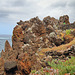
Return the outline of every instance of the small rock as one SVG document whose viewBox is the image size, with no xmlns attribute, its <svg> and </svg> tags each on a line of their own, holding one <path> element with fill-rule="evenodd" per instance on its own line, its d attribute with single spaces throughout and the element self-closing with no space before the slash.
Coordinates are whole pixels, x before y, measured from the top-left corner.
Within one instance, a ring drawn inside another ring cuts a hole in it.
<svg viewBox="0 0 75 75">
<path fill-rule="evenodd" d="M 7 60 L 7 62 L 6 60 L 4 64 L 4 68 L 7 72 L 8 71 L 11 69 L 16 67 L 17 65 L 17 64 L 16 60 L 10 60 L 12 61 Z"/>
</svg>

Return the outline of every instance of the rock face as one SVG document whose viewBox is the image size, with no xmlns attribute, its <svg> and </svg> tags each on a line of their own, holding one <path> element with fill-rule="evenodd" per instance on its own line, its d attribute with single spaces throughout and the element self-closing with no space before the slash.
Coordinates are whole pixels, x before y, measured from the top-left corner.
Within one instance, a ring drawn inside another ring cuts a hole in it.
<svg viewBox="0 0 75 75">
<path fill-rule="evenodd" d="M 68 56 L 75 55 L 75 48 L 74 44 L 70 49 L 67 50 L 67 49 L 62 52 L 52 51 L 48 51 L 47 53 L 47 50 L 43 56 L 42 51 L 43 48 L 47 49 L 45 48 L 50 48 L 54 47 L 54 49 L 57 45 L 58 47 L 62 44 L 65 44 L 70 42 L 71 41 L 72 41 L 75 36 L 75 30 L 72 31 L 71 35 L 66 35 L 66 32 L 61 30 L 56 30 L 58 29 L 57 25 L 60 25 L 64 23 L 67 24 L 69 24 L 69 18 L 66 14 L 65 16 L 60 17 L 60 19 L 58 20 L 52 17 L 48 16 L 43 19 L 43 21 L 42 21 L 37 17 L 35 17 L 29 20 L 30 21 L 25 21 L 19 20 L 21 21 L 16 23 L 19 24 L 14 28 L 13 32 L 12 41 L 12 48 L 7 40 L 5 43 L 5 51 L 2 50 L 1 54 L 0 63 L 1 64 L 0 67 L 0 75 L 29 75 L 32 69 L 33 70 L 38 70 L 42 68 L 43 66 L 43 68 L 48 67 L 50 67 L 47 62 L 50 61 L 51 63 L 52 59 L 53 58 L 64 58 Z M 59 47 L 58 49 L 60 49 Z M 39 53 L 40 51 L 40 55 Z"/>
<path fill-rule="evenodd" d="M 49 38 L 46 37 L 47 32 L 48 34 L 54 31 L 54 29 L 50 26 L 49 26 L 46 28 L 41 20 L 37 17 L 35 18 L 29 19 L 31 20 L 27 23 L 28 22 L 25 22 L 21 25 L 16 26 L 14 29 L 12 39 L 13 44 L 13 48 L 14 50 L 18 50 L 19 55 L 21 53 L 23 53 L 23 49 L 22 46 L 25 48 L 24 46 L 27 44 L 29 44 L 31 46 L 31 50 L 33 48 L 37 49 L 36 50 L 41 47 L 45 47 L 45 44 L 42 42 L 46 41 L 44 40 Z M 48 47 L 50 42 L 45 43 L 47 44 Z"/>
</svg>

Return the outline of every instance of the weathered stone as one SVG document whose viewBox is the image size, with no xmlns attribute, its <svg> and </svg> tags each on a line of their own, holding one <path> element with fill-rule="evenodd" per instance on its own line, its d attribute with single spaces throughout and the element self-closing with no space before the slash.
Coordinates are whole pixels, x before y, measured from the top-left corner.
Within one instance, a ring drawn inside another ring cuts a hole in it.
<svg viewBox="0 0 75 75">
<path fill-rule="evenodd" d="M 58 24 L 58 20 L 52 17 L 48 16 L 43 19 L 44 25 L 57 25 Z"/>
<path fill-rule="evenodd" d="M 51 32 L 55 32 L 53 27 L 50 25 L 48 25 L 46 29 L 47 33 L 50 34 Z"/>
<path fill-rule="evenodd" d="M 75 45 L 72 45 L 70 49 L 71 50 L 74 52 L 75 52 Z"/>
<path fill-rule="evenodd" d="M 52 38 L 57 38 L 57 34 L 56 36 L 55 32 L 53 32 L 49 34 L 49 37 Z"/>
<path fill-rule="evenodd" d="M 73 34 L 75 38 L 75 30 L 74 30 L 71 32 L 72 36 Z"/>
<path fill-rule="evenodd" d="M 5 53 L 2 49 L 1 53 L 1 57 L 4 56 Z"/>
<path fill-rule="evenodd" d="M 19 58 L 18 65 L 17 66 L 19 71 L 20 71 L 22 75 L 29 75 L 29 74 L 31 71 L 31 63 L 29 59 L 29 57 L 27 53 L 23 53 L 25 54 L 20 54 L 18 60 Z"/>
<path fill-rule="evenodd" d="M 69 52 L 68 51 L 64 51 L 64 53 L 63 54 L 67 56 L 69 55 Z"/>
<path fill-rule="evenodd" d="M 68 24 L 70 23 L 69 20 L 69 16 L 67 15 L 63 15 L 65 16 L 61 16 L 59 19 L 59 24 L 65 24 L 63 23 Z"/>
<path fill-rule="evenodd" d="M 16 60 L 6 60 L 4 64 L 4 68 L 7 72 L 8 71 L 16 67 L 17 65 L 17 64 Z"/>
<path fill-rule="evenodd" d="M 24 23 L 21 19 L 17 24 L 19 24 L 14 28 L 13 32 L 12 41 L 12 49 L 8 42 L 5 43 L 7 43 L 5 47 L 5 51 L 6 52 L 2 51 L 1 55 L 5 62 L 4 61 L 4 66 L 6 74 L 7 75 L 19 75 L 17 74 L 25 75 L 29 75 L 32 69 L 33 70 L 38 70 L 47 66 L 50 67 L 48 64 L 48 60 L 50 63 L 52 60 L 52 58 L 61 59 L 66 59 L 64 58 L 71 55 L 75 55 L 74 45 L 72 48 L 70 48 L 71 44 L 67 46 L 68 45 L 64 46 L 65 47 L 67 48 L 63 48 L 64 50 L 59 45 L 70 42 L 74 37 L 74 33 L 72 34 L 71 32 L 72 36 L 70 35 L 69 37 L 69 35 L 63 36 L 66 34 L 65 30 L 64 32 L 62 30 L 58 31 L 60 30 L 55 30 L 57 26 L 57 25 L 61 24 L 65 23 L 64 24 L 69 24 L 69 18 L 66 16 L 60 18 L 59 23 L 60 24 L 58 24 L 58 20 L 54 18 L 51 18 L 50 16 L 43 18 L 43 21 L 42 21 L 37 17 L 33 18 L 28 21 L 24 21 Z M 50 51 L 46 52 L 48 51 L 43 52 L 42 48 L 50 48 Z M 5 71 L 1 71 L 0 73 L 3 74 L 4 72 Z M 66 25 L 65 29 L 66 28 L 70 28 Z M 54 46 L 59 46 L 57 47 L 51 48 Z M 46 70 L 49 71 L 51 70 Z M 64 33 L 64 35 L 62 34 Z M 67 38 L 69 39 L 66 39 Z"/>
<path fill-rule="evenodd" d="M 17 22 L 18 25 L 22 25 L 24 23 L 21 19 L 20 22 Z"/>
<path fill-rule="evenodd" d="M 58 46 L 62 44 L 63 40 L 59 38 L 56 38 L 55 45 Z"/>
<path fill-rule="evenodd" d="M 66 35 L 62 38 L 64 38 L 64 43 L 68 43 L 73 40 L 74 36 L 70 34 L 69 34 L 67 35 Z"/>
<path fill-rule="evenodd" d="M 7 52 L 13 50 L 10 45 L 8 41 L 6 39 L 5 46 L 5 52 Z"/>
<path fill-rule="evenodd" d="M 4 62 L 3 58 L 0 58 L 0 75 L 4 75 Z"/>
</svg>

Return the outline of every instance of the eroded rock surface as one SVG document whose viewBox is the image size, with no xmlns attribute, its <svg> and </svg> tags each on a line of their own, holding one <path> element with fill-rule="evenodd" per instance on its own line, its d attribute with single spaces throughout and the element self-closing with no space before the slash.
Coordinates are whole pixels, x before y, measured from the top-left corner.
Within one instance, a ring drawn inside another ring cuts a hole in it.
<svg viewBox="0 0 75 75">
<path fill-rule="evenodd" d="M 67 24 L 70 24 L 69 19 L 70 18 L 66 15 L 62 16 L 61 16 L 59 20 L 56 19 L 52 17 L 48 16 L 43 19 L 43 21 L 42 21 L 37 17 L 35 17 L 31 19 L 28 21 L 24 21 L 20 20 L 20 22 L 17 22 L 18 26 L 17 24 L 13 31 L 12 42 L 12 48 L 7 40 L 5 43 L 5 51 L 2 50 L 1 54 L 0 63 L 0 75 L 28 75 L 30 74 L 32 70 L 36 70 L 37 71 L 41 69 L 43 67 L 46 71 L 45 67 L 50 67 L 50 65 L 48 65 L 48 61 L 51 62 L 53 58 L 60 59 L 65 59 L 67 56 L 72 57 L 70 56 L 75 56 L 75 41 L 74 39 L 75 35 L 75 31 L 74 27 L 72 27 L 71 32 L 67 35 L 65 30 L 66 26 L 64 29 L 60 28 L 59 25 L 65 24 L 62 27 L 66 24 Z M 53 72 L 57 70 L 52 70 L 52 74 L 54 74 Z M 70 25 L 69 27 L 66 25 L 68 29 L 70 29 Z M 63 29 L 61 30 L 57 30 L 57 29 Z M 51 71 L 51 69 L 48 70 Z M 65 31 L 61 31 L 63 30 L 64 30 Z M 48 50 L 49 48 L 49 52 Z"/>
</svg>

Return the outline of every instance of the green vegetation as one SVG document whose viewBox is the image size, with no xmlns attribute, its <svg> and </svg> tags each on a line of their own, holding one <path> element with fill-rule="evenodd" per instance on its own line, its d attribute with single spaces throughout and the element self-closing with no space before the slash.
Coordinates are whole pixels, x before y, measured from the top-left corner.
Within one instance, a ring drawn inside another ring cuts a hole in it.
<svg viewBox="0 0 75 75">
<path fill-rule="evenodd" d="M 67 24 L 65 22 L 62 24 Z"/>
<path fill-rule="evenodd" d="M 37 70 L 32 70 L 31 73 L 35 73 L 36 71 Z"/>
<path fill-rule="evenodd" d="M 75 71 L 75 57 L 70 57 L 72 58 L 64 62 L 60 61 L 62 60 L 57 61 L 59 60 L 53 60 L 50 64 L 50 62 L 47 63 L 51 66 L 53 67 L 51 68 L 58 69 L 59 70 L 59 74 L 62 75 L 66 74 L 67 73 L 71 73 L 69 74 L 74 75 Z M 57 62 L 58 61 L 57 65 L 55 62 Z"/>
<path fill-rule="evenodd" d="M 69 35 L 71 33 L 71 29 L 67 30 L 66 31 L 66 35 Z"/>
</svg>

